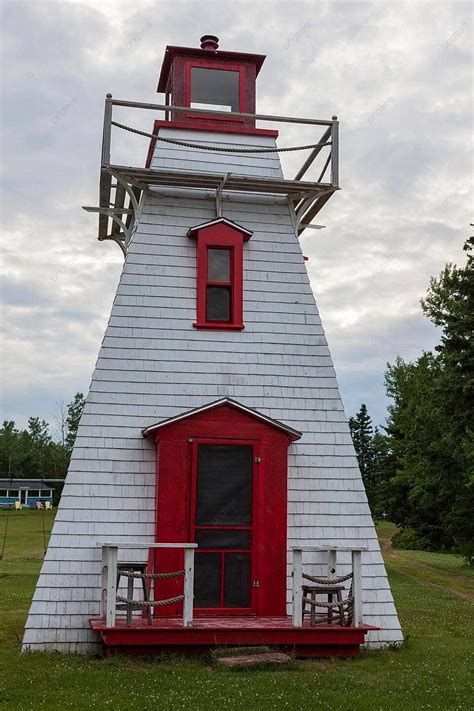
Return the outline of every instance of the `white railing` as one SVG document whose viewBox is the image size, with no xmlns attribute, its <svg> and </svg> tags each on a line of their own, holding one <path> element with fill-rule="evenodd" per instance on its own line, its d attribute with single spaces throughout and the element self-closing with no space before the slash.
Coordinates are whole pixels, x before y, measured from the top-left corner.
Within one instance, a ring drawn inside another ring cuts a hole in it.
<svg viewBox="0 0 474 711">
<path fill-rule="evenodd" d="M 101 616 L 107 627 L 114 627 L 116 622 L 117 569 L 119 549 L 184 549 L 184 590 L 183 613 L 183 626 L 192 626 L 193 616 L 194 562 L 194 552 L 198 545 L 194 543 L 156 543 L 152 544 L 118 543 L 105 542 L 100 544 L 102 551 L 101 576 Z"/>
<path fill-rule="evenodd" d="M 349 548 L 329 546 L 296 546 L 292 548 L 293 554 L 293 571 L 292 620 L 295 627 L 303 627 L 303 552 L 327 553 L 327 577 L 335 577 L 337 566 L 337 553 L 342 552 L 351 552 L 352 575 L 353 618 L 352 626 L 358 627 L 363 623 L 362 608 L 362 552 L 366 548 Z"/>
</svg>

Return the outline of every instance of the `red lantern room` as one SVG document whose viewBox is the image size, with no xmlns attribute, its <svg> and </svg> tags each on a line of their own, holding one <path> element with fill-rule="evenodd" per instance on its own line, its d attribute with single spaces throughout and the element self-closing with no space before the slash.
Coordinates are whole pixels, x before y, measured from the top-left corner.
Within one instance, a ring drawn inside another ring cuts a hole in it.
<svg viewBox="0 0 474 711">
<path fill-rule="evenodd" d="M 256 78 L 265 59 L 264 55 L 218 50 L 218 38 L 212 35 L 204 35 L 201 39 L 201 48 L 167 46 L 165 53 L 157 90 L 166 94 L 166 104 L 183 107 L 189 106 L 191 111 L 184 113 L 169 112 L 171 120 L 180 126 L 198 128 L 206 127 L 221 131 L 255 128 L 255 121 L 254 117 L 242 117 L 219 115 L 206 115 L 205 110 L 251 114 L 255 113 L 256 95 Z M 245 130 L 241 132 L 248 133 L 252 131 Z"/>
</svg>

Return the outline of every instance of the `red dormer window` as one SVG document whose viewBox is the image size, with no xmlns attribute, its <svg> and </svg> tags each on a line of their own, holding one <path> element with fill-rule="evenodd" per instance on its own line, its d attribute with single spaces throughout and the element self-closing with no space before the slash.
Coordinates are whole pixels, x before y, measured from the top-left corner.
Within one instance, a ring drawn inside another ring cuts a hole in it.
<svg viewBox="0 0 474 711">
<path fill-rule="evenodd" d="M 194 327 L 204 329 L 239 330 L 244 329 L 243 316 L 243 246 L 253 233 L 221 217 L 212 221 L 191 229 L 187 236 L 197 239 L 197 317 Z"/>
</svg>

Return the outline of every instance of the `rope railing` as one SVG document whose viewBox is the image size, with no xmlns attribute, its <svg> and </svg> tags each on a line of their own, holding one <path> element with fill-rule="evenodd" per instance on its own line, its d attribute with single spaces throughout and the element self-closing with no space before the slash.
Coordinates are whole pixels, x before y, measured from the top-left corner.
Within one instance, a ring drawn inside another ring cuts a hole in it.
<svg viewBox="0 0 474 711">
<path fill-rule="evenodd" d="M 306 596 L 303 596 L 303 601 L 307 604 L 314 607 L 319 607 L 329 609 L 341 608 L 347 607 L 352 604 L 354 599 L 352 595 L 351 595 L 341 601 L 331 602 L 320 602 L 310 598 Z"/>
<path fill-rule="evenodd" d="M 111 120 L 111 125 L 126 131 L 165 143 L 174 144 L 179 146 L 201 150 L 216 152 L 242 154 L 254 154 L 277 153 L 297 151 L 327 146 L 331 145 L 331 142 L 323 142 L 290 147 L 274 148 L 230 148 L 184 141 L 180 139 L 169 138 L 146 132 Z"/>
<path fill-rule="evenodd" d="M 317 584 L 324 585 L 335 585 L 346 581 L 352 578 L 354 574 L 350 573 L 344 576 L 325 578 L 321 577 L 313 576 L 303 573 L 302 577 Z"/>
<path fill-rule="evenodd" d="M 117 595 L 116 598 L 117 602 L 125 603 L 131 607 L 138 609 L 144 609 L 158 607 L 167 605 L 179 602 L 184 600 L 184 594 L 162 600 L 147 601 L 143 600 L 136 600 Z"/>
<path fill-rule="evenodd" d="M 153 580 L 168 579 L 177 577 L 181 577 L 185 575 L 185 571 L 183 570 L 178 571 L 174 572 L 160 573 L 143 573 L 125 570 L 120 570 L 120 575 L 125 577 L 132 578 L 136 578 L 144 580 Z"/>
</svg>

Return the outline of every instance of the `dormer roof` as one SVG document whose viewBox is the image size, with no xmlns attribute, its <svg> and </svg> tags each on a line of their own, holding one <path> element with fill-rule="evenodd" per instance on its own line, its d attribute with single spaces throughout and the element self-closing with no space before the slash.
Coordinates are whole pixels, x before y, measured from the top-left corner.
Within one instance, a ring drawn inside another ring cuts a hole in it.
<svg viewBox="0 0 474 711">
<path fill-rule="evenodd" d="M 143 437 L 147 437 L 160 429 L 192 416 L 226 405 L 245 413 L 282 431 L 291 436 L 292 440 L 297 440 L 301 438 L 302 434 L 301 432 L 289 426 L 239 402 L 230 398 L 225 397 L 196 408 L 186 411 L 178 415 L 165 419 L 142 430 Z"/>
</svg>

